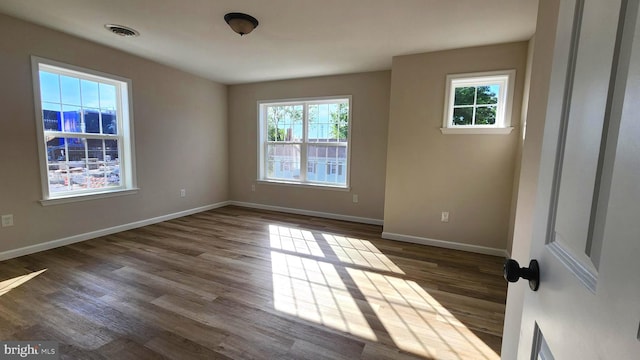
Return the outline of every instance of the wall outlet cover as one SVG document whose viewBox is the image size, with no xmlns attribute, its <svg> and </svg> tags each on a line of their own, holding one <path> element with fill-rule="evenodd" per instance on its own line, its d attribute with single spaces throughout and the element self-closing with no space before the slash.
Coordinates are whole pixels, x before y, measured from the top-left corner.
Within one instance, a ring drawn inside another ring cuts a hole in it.
<svg viewBox="0 0 640 360">
<path fill-rule="evenodd" d="M 2 215 L 1 220 L 1 226 L 4 227 L 13 226 L 14 224 L 13 219 L 13 215 L 11 214 L 7 214 L 9 215 Z"/>
</svg>

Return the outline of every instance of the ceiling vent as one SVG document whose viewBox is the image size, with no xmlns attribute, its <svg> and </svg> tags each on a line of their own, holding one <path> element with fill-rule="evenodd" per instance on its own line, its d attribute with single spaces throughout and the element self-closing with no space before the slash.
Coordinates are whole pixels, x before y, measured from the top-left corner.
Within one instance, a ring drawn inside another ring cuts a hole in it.
<svg viewBox="0 0 640 360">
<path fill-rule="evenodd" d="M 117 35 L 125 37 L 136 37 L 140 35 L 139 32 L 131 28 L 125 26 L 113 24 L 106 24 L 105 27 L 108 30 Z"/>
</svg>

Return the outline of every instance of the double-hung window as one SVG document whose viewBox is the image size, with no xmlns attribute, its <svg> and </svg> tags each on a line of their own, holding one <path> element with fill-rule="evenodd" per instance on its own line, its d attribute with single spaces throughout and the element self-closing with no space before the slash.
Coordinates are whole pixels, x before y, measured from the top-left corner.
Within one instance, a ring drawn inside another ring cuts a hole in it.
<svg viewBox="0 0 640 360">
<path fill-rule="evenodd" d="M 40 58 L 33 57 L 32 64 L 34 71 L 34 91 L 36 99 L 36 118 L 38 131 L 44 205 L 50 200 L 87 199 L 87 196 L 96 195 L 107 196 L 111 194 L 122 193 L 135 188 L 132 125 L 130 110 L 130 80 Z"/>
<path fill-rule="evenodd" d="M 259 180 L 273 182 L 347 188 L 349 183 L 349 172 L 350 106 L 351 98 L 347 96 L 339 97 L 259 102 L 259 126 L 260 130 L 259 155 Z"/>
<path fill-rule="evenodd" d="M 507 134 L 511 131 L 510 122 L 510 116 L 515 76 L 515 70 L 490 72 L 448 75 L 446 80 L 447 82 L 444 115 L 442 133 L 502 133 Z"/>
</svg>

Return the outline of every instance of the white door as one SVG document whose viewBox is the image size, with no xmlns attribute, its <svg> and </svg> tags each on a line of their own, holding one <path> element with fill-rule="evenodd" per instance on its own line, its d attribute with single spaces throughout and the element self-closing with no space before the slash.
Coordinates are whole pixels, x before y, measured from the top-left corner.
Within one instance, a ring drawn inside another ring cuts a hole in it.
<svg viewBox="0 0 640 360">
<path fill-rule="evenodd" d="M 538 260 L 541 279 L 538 292 L 528 291 L 525 299 L 518 355 L 519 359 L 585 360 L 590 359 L 640 359 L 640 37 L 639 0 L 561 0 L 551 82 L 542 149 L 531 253 L 531 257 Z"/>
</svg>

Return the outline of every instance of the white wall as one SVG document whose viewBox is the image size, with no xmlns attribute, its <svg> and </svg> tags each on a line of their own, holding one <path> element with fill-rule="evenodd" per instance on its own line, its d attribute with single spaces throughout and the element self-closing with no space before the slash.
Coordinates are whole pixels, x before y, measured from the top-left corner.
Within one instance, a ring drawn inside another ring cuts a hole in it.
<svg viewBox="0 0 640 360">
<path fill-rule="evenodd" d="M 0 214 L 14 214 L 15 227 L 0 228 L 0 253 L 24 247 L 208 205 L 228 199 L 227 155 L 227 90 L 226 86 L 103 46 L 6 16 L 0 15 L 0 106 L 3 110 L 0 125 Z M 42 197 L 30 59 L 31 55 L 39 56 L 132 79 L 133 111 L 139 193 L 133 195 L 43 207 L 39 202 Z M 187 198 L 179 198 L 179 188 L 187 188 Z"/>
<path fill-rule="evenodd" d="M 539 3 L 537 30 L 535 37 L 531 67 L 531 82 L 526 126 L 526 137 L 523 145 L 517 204 L 515 217 L 513 243 L 510 256 L 521 264 L 528 264 L 532 237 L 533 214 L 537 189 L 538 173 L 546 111 L 557 20 L 559 0 L 544 0 Z M 530 290 L 526 281 L 509 284 L 506 307 L 502 349 L 502 358 L 507 359 L 516 359 L 520 334 L 521 317 L 525 292 Z"/>
<path fill-rule="evenodd" d="M 432 239 L 494 250 L 493 253 L 501 254 L 506 250 L 518 139 L 527 52 L 527 42 L 512 43 L 394 57 L 392 71 L 384 221 L 385 237 L 408 236 L 420 239 Z M 516 77 L 512 110 L 509 115 L 515 131 L 508 135 L 442 135 L 441 130 L 444 107 L 445 80 L 447 74 L 465 73 L 516 69 Z M 440 221 L 441 211 L 448 211 L 450 215 L 448 224 Z"/>
<path fill-rule="evenodd" d="M 383 216 L 389 104 L 390 72 L 386 71 L 275 81 L 229 86 L 230 195 L 231 200 L 257 204 L 331 213 L 381 221 Z M 336 95 L 351 95 L 351 128 L 350 191 L 342 191 L 305 187 L 294 187 L 285 185 L 257 183 L 257 101 L 312 97 L 334 96 Z M 353 203 L 352 194 L 359 194 L 359 203 Z M 256 185 L 256 191 L 251 191 L 251 185 Z"/>
</svg>

